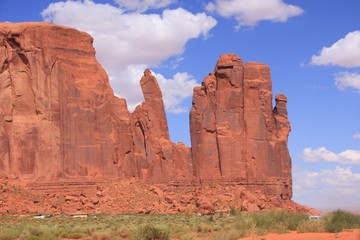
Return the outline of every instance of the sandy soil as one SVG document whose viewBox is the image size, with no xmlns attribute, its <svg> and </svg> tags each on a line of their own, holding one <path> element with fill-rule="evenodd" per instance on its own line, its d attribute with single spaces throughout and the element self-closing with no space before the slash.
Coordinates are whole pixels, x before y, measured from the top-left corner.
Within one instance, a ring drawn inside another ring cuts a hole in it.
<svg viewBox="0 0 360 240">
<path fill-rule="evenodd" d="M 245 238 L 240 239 L 243 240 L 360 240 L 360 229 L 356 229 L 354 230 L 350 230 L 339 233 L 303 233 L 291 232 L 287 234 L 268 234 L 264 236 L 253 236 Z"/>
</svg>

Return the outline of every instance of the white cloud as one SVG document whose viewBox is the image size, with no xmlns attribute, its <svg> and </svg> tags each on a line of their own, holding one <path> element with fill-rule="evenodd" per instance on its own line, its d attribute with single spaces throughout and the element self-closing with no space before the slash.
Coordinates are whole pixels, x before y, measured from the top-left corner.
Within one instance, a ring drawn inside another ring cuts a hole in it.
<svg viewBox="0 0 360 240">
<path fill-rule="evenodd" d="M 344 167 L 336 166 L 335 170 L 325 169 L 318 172 L 310 171 L 300 171 L 296 170 L 293 175 L 294 179 L 294 196 L 293 200 L 302 204 L 305 204 L 320 209 L 335 209 L 339 208 L 346 209 L 360 209 L 360 202 L 357 200 L 360 199 L 360 188 L 358 187 L 360 183 L 360 174 L 353 172 L 352 167 Z"/>
<path fill-rule="evenodd" d="M 345 71 L 346 72 L 342 72 L 335 74 L 335 83 L 338 89 L 343 90 L 347 89 L 348 88 L 353 88 L 357 90 L 360 94 L 360 74 L 356 73 L 353 73 Z M 359 45 L 360 47 L 360 42 Z"/>
<path fill-rule="evenodd" d="M 343 38 L 339 40 L 329 47 L 323 47 L 319 55 L 314 55 L 311 59 L 311 63 L 317 65 L 335 65 L 343 67 L 360 67 L 360 31 L 354 31 L 349 33 Z"/>
<path fill-rule="evenodd" d="M 342 152 L 337 154 L 328 150 L 324 147 L 321 147 L 317 149 L 313 149 L 309 147 L 310 148 L 305 148 L 303 151 L 303 159 L 307 162 L 323 162 L 321 161 L 329 162 L 333 162 L 343 164 L 359 164 L 360 166 L 360 151 L 356 150 L 346 150 Z"/>
<path fill-rule="evenodd" d="M 163 98 L 166 109 L 171 112 L 176 113 L 186 112 L 188 110 L 181 105 L 182 100 L 186 98 L 191 97 L 193 93 L 193 87 L 197 84 L 195 78 L 194 80 L 192 76 L 185 72 L 186 73 L 176 73 L 172 79 L 166 79 L 160 74 L 156 74 L 154 75 L 157 79 L 160 85 L 163 90 Z"/>
<path fill-rule="evenodd" d="M 157 66 L 163 61 L 171 57 L 181 55 L 184 51 L 186 43 L 191 39 L 198 38 L 202 36 L 206 37 L 211 29 L 216 25 L 216 20 L 204 13 L 194 14 L 182 8 L 171 10 L 166 9 L 160 14 L 125 13 L 122 9 L 108 4 L 97 4 L 89 0 L 82 1 L 70 1 L 53 3 L 48 6 L 42 13 L 43 18 L 47 21 L 75 28 L 87 32 L 93 36 L 98 59 L 107 72 L 111 80 L 110 82 L 114 90 L 117 95 L 126 99 L 130 110 L 133 110 L 136 105 L 140 103 L 143 99 L 140 87 L 139 81 L 145 68 Z M 178 111 L 185 96 L 190 96 L 193 92 L 182 95 L 172 95 L 164 92 L 169 89 L 163 89 L 163 94 L 166 95 L 169 103 L 168 109 Z M 188 90 L 191 84 L 192 87 L 193 81 L 182 81 L 183 88 Z"/>
<path fill-rule="evenodd" d="M 173 113 L 179 113 L 186 112 L 188 109 L 182 105 L 183 101 L 187 98 L 192 96 L 193 92 L 193 87 L 197 85 L 196 81 L 192 76 L 185 72 L 176 73 L 173 77 L 169 79 L 165 78 L 162 74 L 156 73 L 152 71 L 152 73 L 157 79 L 161 89 L 162 89 L 164 105 L 166 110 Z M 145 69 L 146 69 L 146 65 L 129 65 L 126 70 L 122 72 L 118 77 L 123 78 L 133 79 L 133 81 L 127 81 L 122 84 L 123 89 L 131 89 L 132 92 L 127 95 L 127 102 L 133 103 L 133 102 L 137 103 L 143 100 L 141 89 L 139 86 L 139 82 L 142 76 Z M 114 88 L 120 88 L 119 83 L 121 82 L 110 80 Z M 128 104 L 131 109 L 135 109 L 137 104 Z"/>
<path fill-rule="evenodd" d="M 242 26 L 254 26 L 259 22 L 263 20 L 268 20 L 276 22 L 286 22 L 289 17 L 296 16 L 302 14 L 303 10 L 299 7 L 294 5 L 285 4 L 282 0 L 254 0 L 250 1 L 246 0 L 215 0 L 215 2 L 211 2 L 206 6 L 206 10 L 211 12 L 215 12 L 224 17 L 234 17 L 237 21 L 238 24 L 236 28 L 238 29 Z"/>
<path fill-rule="evenodd" d="M 353 138 L 358 139 L 360 139 L 360 133 L 357 133 L 353 135 Z"/>
<path fill-rule="evenodd" d="M 120 5 L 119 6 L 124 8 L 130 10 L 141 12 L 144 12 L 149 9 L 155 9 L 162 8 L 166 7 L 176 1 L 172 0 L 115 0 L 116 3 Z"/>
</svg>

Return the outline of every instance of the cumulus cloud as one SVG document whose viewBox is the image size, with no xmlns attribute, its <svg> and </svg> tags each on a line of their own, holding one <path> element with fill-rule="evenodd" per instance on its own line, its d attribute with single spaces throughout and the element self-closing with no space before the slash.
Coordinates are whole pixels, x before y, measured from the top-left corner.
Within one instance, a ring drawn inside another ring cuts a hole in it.
<svg viewBox="0 0 360 240">
<path fill-rule="evenodd" d="M 356 150 L 346 150 L 337 154 L 331 151 L 330 151 L 324 147 L 321 147 L 317 149 L 313 149 L 309 147 L 310 148 L 305 148 L 303 151 L 303 159 L 307 162 L 323 162 L 321 161 L 329 162 L 333 162 L 343 164 L 356 164 L 360 165 L 360 151 Z"/>
<path fill-rule="evenodd" d="M 334 170 L 330 169 L 326 169 L 316 172 L 317 171 L 296 170 L 293 175 L 294 179 L 294 200 L 300 203 L 305 204 L 320 209 L 336 209 L 340 208 L 345 209 L 360 209 L 360 202 L 357 200 L 360 199 L 360 188 L 358 187 L 360 183 L 360 174 L 353 171 L 351 167 L 343 167 L 337 166 Z"/>
<path fill-rule="evenodd" d="M 187 73 L 177 73 L 170 79 L 166 79 L 160 74 L 155 74 L 155 76 L 158 80 L 159 84 L 163 90 L 163 98 L 166 109 L 171 112 L 176 113 L 186 112 L 187 110 L 185 107 L 181 106 L 181 102 L 186 98 L 192 96 L 193 91 L 193 87 L 197 84 L 195 79 Z"/>
<path fill-rule="evenodd" d="M 353 135 L 353 138 L 358 139 L 360 139 L 360 133 L 357 133 Z"/>
<path fill-rule="evenodd" d="M 311 63 L 315 65 L 334 65 L 344 67 L 360 67 L 360 31 L 354 31 L 349 33 L 343 38 L 339 40 L 329 47 L 323 47 L 319 54 L 320 55 L 313 55 L 311 59 Z"/>
<path fill-rule="evenodd" d="M 335 74 L 335 83 L 338 89 L 343 90 L 347 89 L 348 88 L 352 88 L 356 90 L 360 93 L 360 75 L 359 73 L 355 73 L 344 71 L 346 72 L 342 72 Z M 360 47 L 360 42 L 359 45 Z"/>
<path fill-rule="evenodd" d="M 204 13 L 194 14 L 181 8 L 171 10 L 166 9 L 160 14 L 142 14 L 138 12 L 127 13 L 122 8 L 113 6 L 109 4 L 98 4 L 88 0 L 82 1 L 71 1 L 52 3 L 42 12 L 43 18 L 47 21 L 75 28 L 90 33 L 94 38 L 94 45 L 97 51 L 97 58 L 108 73 L 112 87 L 117 95 L 126 99 L 130 110 L 143 100 L 139 82 L 145 68 L 157 66 L 167 58 L 181 55 L 184 51 L 186 43 L 191 39 L 207 36 L 209 32 L 216 24 L 216 20 Z M 178 112 L 185 97 L 192 94 L 193 81 L 189 78 L 175 83 L 182 84 L 181 88 L 187 91 L 192 91 L 182 95 L 164 93 L 170 89 L 161 89 L 168 100 L 167 109 Z M 134 1 L 138 3 L 147 3 L 148 7 L 155 6 L 149 1 Z M 167 86 L 172 84 L 165 84 L 167 80 L 163 77 L 161 86 Z M 177 74 L 169 81 L 173 84 Z M 166 1 L 153 1 L 159 4 Z"/>
<path fill-rule="evenodd" d="M 234 17 L 237 21 L 238 25 L 235 27 L 238 29 L 242 26 L 255 26 L 259 22 L 263 20 L 269 20 L 275 22 L 286 22 L 288 18 L 302 14 L 303 10 L 299 7 L 294 5 L 290 5 L 285 3 L 281 0 L 254 0 L 250 1 L 246 0 L 216 0 L 206 5 L 206 9 L 210 12 L 214 12 L 224 17 Z"/>
<path fill-rule="evenodd" d="M 119 6 L 124 8 L 130 10 L 141 12 L 144 12 L 149 9 L 155 9 L 162 8 L 166 7 L 172 3 L 176 1 L 173 0 L 115 0 L 116 3 L 120 5 Z"/>
</svg>

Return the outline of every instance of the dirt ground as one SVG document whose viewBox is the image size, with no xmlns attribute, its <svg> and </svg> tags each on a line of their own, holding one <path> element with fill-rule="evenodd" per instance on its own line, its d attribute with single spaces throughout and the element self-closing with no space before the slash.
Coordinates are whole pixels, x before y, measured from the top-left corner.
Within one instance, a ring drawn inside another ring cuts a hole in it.
<svg viewBox="0 0 360 240">
<path fill-rule="evenodd" d="M 291 232 L 287 234 L 268 234 L 264 236 L 253 236 L 245 238 L 240 239 L 243 240 L 360 240 L 360 229 L 354 229 L 356 230 L 352 230 L 344 231 L 340 233 L 303 233 Z"/>
</svg>

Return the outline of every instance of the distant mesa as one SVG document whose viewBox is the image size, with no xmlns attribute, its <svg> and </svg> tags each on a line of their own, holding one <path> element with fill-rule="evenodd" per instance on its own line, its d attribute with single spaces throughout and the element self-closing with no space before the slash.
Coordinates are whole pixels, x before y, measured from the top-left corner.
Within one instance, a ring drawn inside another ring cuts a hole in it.
<svg viewBox="0 0 360 240">
<path fill-rule="evenodd" d="M 81 182 L 88 182 L 87 187 L 109 182 L 146 184 L 163 187 L 151 188 L 160 198 L 164 198 L 164 189 L 175 194 L 178 190 L 168 187 L 191 188 L 190 195 L 201 192 L 199 188 L 206 184 L 218 190 L 220 200 L 226 193 L 226 186 L 233 186 L 237 192 L 238 206 L 244 206 L 241 193 L 255 193 L 264 197 L 261 201 L 255 197 L 249 198 L 266 205 L 247 203 L 249 210 L 261 210 L 268 205 L 280 207 L 286 203 L 294 209 L 301 208 L 290 200 L 292 195 L 291 159 L 287 147 L 290 124 L 287 117 L 286 96 L 282 94 L 276 96 L 276 106 L 272 108 L 272 88 L 270 70 L 267 65 L 252 62 L 244 63 L 236 54 L 225 54 L 220 56 L 214 71 L 204 78 L 201 86 L 194 87 L 193 104 L 190 113 L 191 148 L 170 141 L 161 90 L 155 77 L 146 69 L 140 81 L 145 101 L 130 114 L 125 99 L 115 97 L 107 75 L 96 59 L 91 36 L 77 30 L 47 23 L 0 23 L 0 81 L 0 173 L 3 179 L 16 179 L 27 186 L 24 191 L 35 192 L 40 189 L 45 197 L 52 191 L 67 193 L 63 183 L 74 183 L 75 189 L 72 195 L 81 193 Z M 188 196 L 188 206 L 185 202 L 177 211 L 193 211 L 205 204 L 213 211 L 228 204 Z M 102 203 L 99 196 L 94 196 L 93 205 Z M 168 198 L 165 203 L 174 205 L 175 198 Z M 78 201 L 68 197 L 66 201 Z M 110 187 L 102 185 L 103 189 Z"/>
</svg>

